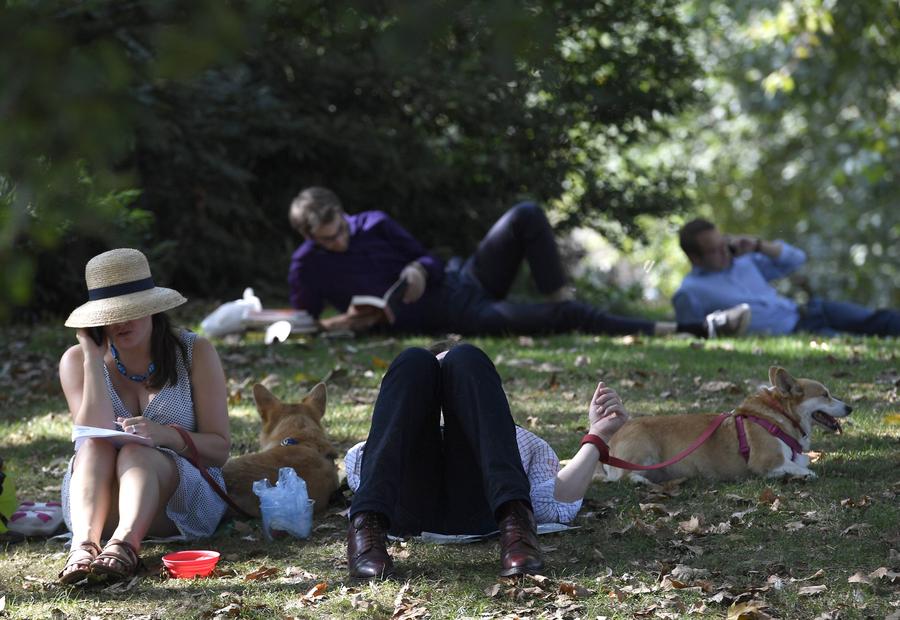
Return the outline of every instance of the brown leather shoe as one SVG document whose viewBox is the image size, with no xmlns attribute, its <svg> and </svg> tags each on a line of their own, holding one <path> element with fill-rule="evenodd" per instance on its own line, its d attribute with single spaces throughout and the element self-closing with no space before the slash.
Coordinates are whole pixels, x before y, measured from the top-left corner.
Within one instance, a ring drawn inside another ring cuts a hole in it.
<svg viewBox="0 0 900 620">
<path fill-rule="evenodd" d="M 386 535 L 388 524 L 388 520 L 383 514 L 374 512 L 360 512 L 353 516 L 349 525 L 347 539 L 348 568 L 351 576 L 361 578 L 386 577 L 393 573 L 394 569 L 392 560 L 386 549 Z"/>
<path fill-rule="evenodd" d="M 497 517 L 500 535 L 501 576 L 511 576 L 538 572 L 545 567 L 537 537 L 536 527 L 533 512 L 524 501 L 511 501 L 503 504 L 497 511 Z"/>
</svg>

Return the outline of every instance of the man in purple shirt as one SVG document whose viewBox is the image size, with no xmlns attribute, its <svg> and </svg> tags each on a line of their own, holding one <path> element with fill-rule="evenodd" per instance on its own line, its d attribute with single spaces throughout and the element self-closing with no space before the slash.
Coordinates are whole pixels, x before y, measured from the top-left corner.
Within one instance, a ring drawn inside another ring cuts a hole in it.
<svg viewBox="0 0 900 620">
<path fill-rule="evenodd" d="M 807 254 L 782 240 L 770 241 L 744 235 L 726 237 L 708 220 L 696 219 L 684 225 L 680 232 L 680 244 L 693 266 L 673 298 L 677 320 L 692 321 L 718 309 L 745 302 L 752 308 L 752 317 L 748 330 L 752 333 L 785 334 L 801 331 L 832 335 L 841 332 L 884 336 L 900 334 L 900 313 L 893 310 L 873 310 L 856 304 L 815 299 L 802 306 L 779 294 L 768 282 L 787 276 L 805 263 Z"/>
<path fill-rule="evenodd" d="M 320 321 L 322 329 L 363 331 L 385 321 L 383 313 L 366 311 L 349 304 L 354 295 L 382 296 L 400 277 L 406 281 L 407 288 L 388 329 L 406 332 L 455 332 L 463 334 L 548 333 L 579 331 L 590 333 L 658 335 L 682 331 L 703 337 L 741 333 L 750 318 L 746 307 L 733 308 L 683 324 L 609 315 L 595 307 L 572 299 L 552 230 L 542 210 L 532 202 L 519 203 L 500 218 L 461 269 L 445 270 L 442 262 L 427 251 L 414 237 L 382 211 L 366 211 L 351 216 L 345 213 L 338 197 L 325 187 L 305 188 L 290 205 L 289 219 L 292 226 L 306 238 L 292 256 L 289 277 L 291 304 L 318 318 L 326 303 L 343 313 Z M 513 303 L 504 301 L 522 261 L 527 260 L 539 291 L 549 299 L 546 303 Z"/>
</svg>

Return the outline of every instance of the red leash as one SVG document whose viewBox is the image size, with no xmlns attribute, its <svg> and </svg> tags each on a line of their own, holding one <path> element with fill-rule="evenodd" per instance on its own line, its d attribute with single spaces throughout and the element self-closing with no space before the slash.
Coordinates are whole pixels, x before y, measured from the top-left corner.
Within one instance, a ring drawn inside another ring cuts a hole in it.
<svg viewBox="0 0 900 620">
<path fill-rule="evenodd" d="M 641 465 L 628 462 L 608 455 L 608 449 L 604 459 L 602 454 L 601 461 L 615 467 L 631 470 L 651 470 L 663 468 L 682 460 L 702 445 L 718 428 L 726 419 L 732 417 L 732 413 L 724 413 L 718 415 L 695 441 L 683 451 L 664 462 L 652 465 Z"/>
</svg>

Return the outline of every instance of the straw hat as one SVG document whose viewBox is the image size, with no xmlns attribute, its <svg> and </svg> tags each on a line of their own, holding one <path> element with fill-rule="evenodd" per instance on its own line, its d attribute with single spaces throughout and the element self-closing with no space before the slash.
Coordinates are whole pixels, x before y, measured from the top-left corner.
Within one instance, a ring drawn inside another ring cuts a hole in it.
<svg viewBox="0 0 900 620">
<path fill-rule="evenodd" d="M 85 273 L 89 301 L 75 309 L 65 322 L 65 326 L 75 328 L 98 327 L 140 318 L 177 307 L 187 301 L 181 294 L 174 290 L 155 286 L 146 257 L 139 250 L 124 248 L 109 251 L 94 257 L 86 264 Z"/>
</svg>

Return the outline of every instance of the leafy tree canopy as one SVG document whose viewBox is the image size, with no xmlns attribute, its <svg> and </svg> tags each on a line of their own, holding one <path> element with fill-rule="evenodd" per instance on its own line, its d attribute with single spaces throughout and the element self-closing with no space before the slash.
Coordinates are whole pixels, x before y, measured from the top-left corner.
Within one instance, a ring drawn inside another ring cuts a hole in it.
<svg viewBox="0 0 900 620">
<path fill-rule="evenodd" d="M 322 183 L 338 190 L 349 210 L 381 208 L 391 212 L 428 244 L 450 251 L 467 251 L 493 219 L 520 196 L 555 202 L 557 219 L 570 224 L 601 210 L 627 224 L 640 213 L 665 213 L 685 206 L 679 178 L 644 168 L 619 154 L 694 100 L 695 63 L 673 0 L 577 0 L 394 2 L 331 1 L 192 3 L 135 1 L 66 3 L 46 1 L 6 4 L 0 64 L 14 79 L 0 85 L 0 171 L 5 212 L 1 224 L 4 286 L 16 302 L 59 311 L 81 299 L 83 261 L 100 248 L 131 244 L 147 250 L 161 279 L 194 295 L 234 296 L 246 283 L 282 292 L 289 251 L 297 242 L 285 225 L 288 201 L 303 186 Z M 140 189 L 140 199 L 131 204 L 131 187 Z"/>
</svg>

